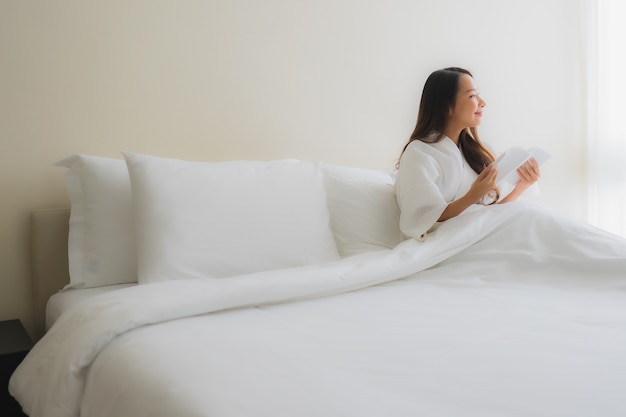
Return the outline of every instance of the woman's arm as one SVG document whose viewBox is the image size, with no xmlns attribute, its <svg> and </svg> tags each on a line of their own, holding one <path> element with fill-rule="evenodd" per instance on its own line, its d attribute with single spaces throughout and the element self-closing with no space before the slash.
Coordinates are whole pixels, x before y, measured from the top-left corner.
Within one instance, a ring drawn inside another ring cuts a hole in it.
<svg viewBox="0 0 626 417">
<path fill-rule="evenodd" d="M 498 172 L 496 168 L 491 164 L 484 169 L 478 176 L 466 194 L 458 199 L 449 203 L 437 221 L 444 221 L 457 216 L 473 204 L 477 203 L 480 199 L 496 188 L 496 180 Z"/>
</svg>

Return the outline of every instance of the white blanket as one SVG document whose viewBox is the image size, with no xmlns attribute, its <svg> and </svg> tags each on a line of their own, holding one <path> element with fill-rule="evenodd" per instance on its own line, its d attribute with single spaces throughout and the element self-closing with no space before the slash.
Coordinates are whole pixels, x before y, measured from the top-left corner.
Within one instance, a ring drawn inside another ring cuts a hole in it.
<svg viewBox="0 0 626 417">
<path fill-rule="evenodd" d="M 107 346 L 121 337 L 155 328 L 147 325 L 185 318 L 223 311 L 224 317 L 240 314 L 243 307 L 272 305 L 339 294 L 358 303 L 375 302 L 377 293 L 391 289 L 399 302 L 405 290 L 423 302 L 408 314 L 436 312 L 434 322 L 450 326 L 452 318 L 464 313 L 454 305 L 473 309 L 466 314 L 485 319 L 498 314 L 496 296 L 518 303 L 519 309 L 499 311 L 507 320 L 497 330 L 511 333 L 510 322 L 522 340 L 531 334 L 523 327 L 545 318 L 552 333 L 562 331 L 566 340 L 557 337 L 545 354 L 551 361 L 537 361 L 542 352 L 532 352 L 532 361 L 519 346 L 505 343 L 478 356 L 468 354 L 468 345 L 462 349 L 468 361 L 453 360 L 459 376 L 484 368 L 488 377 L 476 379 L 498 392 L 497 366 L 519 355 L 521 365 L 555 363 L 556 352 L 571 344 L 581 344 L 594 355 L 582 364 L 577 346 L 563 354 L 577 358 L 574 362 L 562 362 L 563 377 L 548 377 L 548 385 L 560 384 L 573 389 L 590 388 L 589 381 L 606 384 L 587 398 L 584 407 L 604 406 L 603 416 L 624 415 L 626 408 L 619 397 L 626 386 L 626 366 L 622 352 L 626 351 L 626 241 L 581 223 L 543 209 L 516 204 L 489 207 L 446 221 L 423 242 L 406 241 L 393 250 L 373 252 L 330 264 L 260 273 L 232 278 L 175 281 L 139 286 L 100 296 L 62 316 L 25 359 L 11 379 L 10 390 L 30 416 L 67 417 L 80 415 L 93 417 L 103 401 L 93 394 L 102 386 L 86 387 L 95 361 L 106 358 Z M 371 365 L 377 375 L 387 373 L 389 391 L 380 397 L 379 408 L 367 400 L 368 392 L 358 381 L 369 376 L 340 369 L 326 376 L 349 382 L 344 396 L 331 396 L 312 405 L 294 392 L 285 410 L 299 410 L 299 414 L 280 413 L 257 402 L 268 396 L 240 397 L 241 404 L 254 404 L 255 415 L 378 415 L 398 405 L 405 413 L 387 415 L 415 415 L 414 411 L 440 415 L 466 408 L 465 415 L 490 415 L 483 406 L 475 414 L 466 410 L 473 402 L 461 393 L 473 385 L 469 383 L 413 403 L 415 392 L 407 392 L 409 387 L 423 386 L 429 377 L 437 387 L 442 371 L 408 362 L 408 373 L 398 373 L 402 363 L 391 366 L 388 358 Z M 504 414 L 491 411 L 495 415 L 551 415 L 566 403 L 564 390 L 550 400 L 548 394 L 533 408 L 533 400 L 516 391 L 507 406 L 494 396 L 494 402 L 509 410 Z M 207 402 L 192 408 L 212 411 L 215 416 L 247 415 L 216 403 L 231 398 L 224 392 L 215 398 L 204 391 L 192 398 L 207 397 Z M 603 378 L 579 374 L 586 383 L 571 386 L 571 364 L 588 373 L 599 367 Z M 364 288 L 409 277 L 414 290 L 390 284 L 371 291 Z M 490 328 L 480 325 L 470 337 L 494 341 Z M 459 286 L 475 285 L 481 292 L 463 296 L 453 290 Z M 428 327 L 428 332 L 420 337 L 442 341 L 441 328 Z M 531 378 L 522 378 L 511 386 L 529 390 L 537 383 Z M 158 415 L 147 401 L 141 415 L 135 403 L 132 416 Z M 346 338 L 357 340 L 370 330 L 366 326 Z M 445 302 L 440 308 L 428 304 L 428 295 Z M 174 413 L 164 404 L 161 415 L 199 415 Z M 451 360 L 450 351 L 442 348 L 440 361 Z M 479 353 L 475 340 L 467 340 L 471 353 Z M 401 349 L 397 356 L 409 361 L 411 351 Z M 288 305 L 303 308 L 312 305 L 302 301 Z M 538 298 L 527 288 L 542 287 Z M 601 346 L 589 342 L 594 336 L 601 338 Z M 431 358 L 438 348 L 432 345 L 428 346 Z M 544 410 L 544 414 L 528 414 L 528 410 Z M 559 295 L 566 299 L 559 312 Z M 411 386 L 420 374 L 424 380 Z M 486 302 L 483 310 L 479 301 L 483 296 Z M 172 376 L 174 382 L 188 377 Z M 556 314 L 554 321 L 545 313 Z M 331 350 L 323 357 L 332 359 Z M 412 330 L 402 325 L 404 333 Z M 437 314 L 447 319 L 438 321 Z M 409 320 L 408 325 L 420 324 Z"/>
</svg>

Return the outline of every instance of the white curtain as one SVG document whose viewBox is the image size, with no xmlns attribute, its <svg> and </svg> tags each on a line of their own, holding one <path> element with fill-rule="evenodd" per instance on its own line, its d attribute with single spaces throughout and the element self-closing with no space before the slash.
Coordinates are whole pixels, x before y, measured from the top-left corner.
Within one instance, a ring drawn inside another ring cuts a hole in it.
<svg viewBox="0 0 626 417">
<path fill-rule="evenodd" d="M 588 126 L 589 205 L 588 210 L 590 222 L 613 233 L 626 237 L 626 24 L 626 0 L 587 0 L 584 11 L 587 20 Z"/>
</svg>

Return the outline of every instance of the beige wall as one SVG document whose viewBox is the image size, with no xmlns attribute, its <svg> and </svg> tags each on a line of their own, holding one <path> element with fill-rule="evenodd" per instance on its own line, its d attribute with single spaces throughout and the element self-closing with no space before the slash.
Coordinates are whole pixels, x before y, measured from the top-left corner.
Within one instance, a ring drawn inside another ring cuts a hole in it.
<svg viewBox="0 0 626 417">
<path fill-rule="evenodd" d="M 20 318 L 32 330 L 32 321 L 27 238 L 29 210 L 67 205 L 63 169 L 52 167 L 53 162 L 75 152 L 117 157 L 122 150 L 199 160 L 299 158 L 381 169 L 393 168 L 398 152 L 413 128 L 422 83 L 431 70 L 450 65 L 462 65 L 473 71 L 488 105 L 481 136 L 499 151 L 513 144 L 545 146 L 556 155 L 546 167 L 539 201 L 582 218 L 585 214 L 583 107 L 584 80 L 578 3 L 567 0 L 532 0 L 524 2 L 493 0 L 427 0 L 185 0 L 181 1 L 115 0 L 102 2 L 0 0 L 0 137 L 2 148 L 0 175 L 0 319 Z"/>
</svg>

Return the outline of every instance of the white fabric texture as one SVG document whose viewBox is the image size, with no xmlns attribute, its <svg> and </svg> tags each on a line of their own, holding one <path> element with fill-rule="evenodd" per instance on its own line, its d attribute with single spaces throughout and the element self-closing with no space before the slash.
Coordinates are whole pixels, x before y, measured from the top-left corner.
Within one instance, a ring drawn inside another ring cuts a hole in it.
<svg viewBox="0 0 626 417">
<path fill-rule="evenodd" d="M 318 163 L 290 160 L 266 161 L 194 162 L 124 152 L 132 185 L 136 223 L 139 284 L 168 280 L 207 277 L 227 277 L 247 273 L 313 264 L 338 259 L 338 253 L 330 226 L 325 190 Z"/>
<path fill-rule="evenodd" d="M 133 224 L 130 182 L 124 160 L 87 155 L 74 155 L 54 164 L 68 168 L 66 182 L 71 205 L 70 226 L 68 245 L 68 253 L 70 276 L 70 283 L 67 287 L 87 288 L 126 283 L 137 282 L 137 270 Z"/>
<path fill-rule="evenodd" d="M 354 416 L 392 415 L 545 417 L 557 415 L 619 417 L 626 413 L 623 397 L 626 341 L 626 240 L 548 210 L 517 203 L 485 207 L 443 222 L 424 243 L 409 239 L 393 249 L 369 252 L 330 263 L 251 274 L 225 279 L 194 279 L 142 285 L 99 296 L 63 315 L 27 356 L 11 378 L 10 390 L 31 417 L 179 416 Z"/>
<path fill-rule="evenodd" d="M 125 284 L 119 284 L 96 287 L 84 288 L 66 288 L 52 295 L 49 299 L 46 305 L 45 324 L 46 332 L 64 312 L 72 308 L 79 303 L 83 302 L 97 295 L 137 285 L 137 283 L 127 283 Z"/>
<path fill-rule="evenodd" d="M 397 200 L 400 210 L 400 228 L 404 235 L 418 239 L 424 238 L 427 232 L 437 225 L 437 221 L 449 203 L 457 197 L 460 189 L 464 184 L 464 161 L 456 145 L 447 137 L 438 142 L 430 144 L 417 140 L 410 143 L 406 149 L 401 159 L 395 185 Z"/>
<path fill-rule="evenodd" d="M 403 240 L 403 236 L 399 228 L 399 211 L 394 190 L 395 173 L 389 172 L 333 165 L 324 163 L 321 168 L 324 175 L 330 216 L 330 224 L 336 241 L 339 254 L 344 257 L 374 250 L 393 248 Z"/>
</svg>

